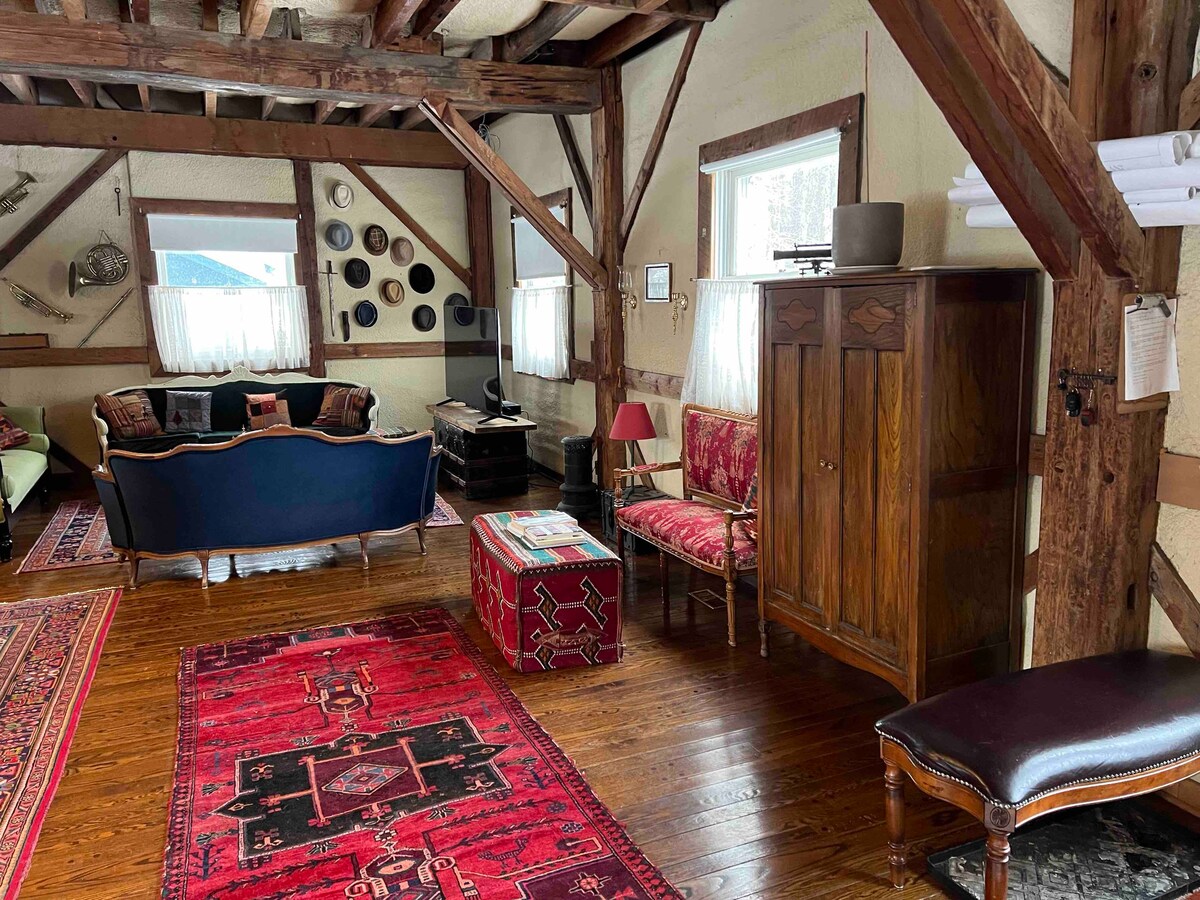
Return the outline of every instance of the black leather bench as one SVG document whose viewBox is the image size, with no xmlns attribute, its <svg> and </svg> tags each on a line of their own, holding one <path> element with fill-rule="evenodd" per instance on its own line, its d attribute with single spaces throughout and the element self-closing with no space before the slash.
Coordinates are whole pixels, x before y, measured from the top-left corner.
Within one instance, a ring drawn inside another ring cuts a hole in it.
<svg viewBox="0 0 1200 900">
<path fill-rule="evenodd" d="M 1144 650 L 1069 661 L 989 679 L 922 701 L 877 722 L 885 768 L 890 872 L 897 888 L 904 885 L 906 862 L 903 818 L 905 773 L 923 792 L 958 806 L 979 818 L 988 832 L 985 900 L 1006 898 L 1010 835 L 1020 826 L 1046 813 L 1153 791 L 1200 773 L 1200 659 Z"/>
</svg>

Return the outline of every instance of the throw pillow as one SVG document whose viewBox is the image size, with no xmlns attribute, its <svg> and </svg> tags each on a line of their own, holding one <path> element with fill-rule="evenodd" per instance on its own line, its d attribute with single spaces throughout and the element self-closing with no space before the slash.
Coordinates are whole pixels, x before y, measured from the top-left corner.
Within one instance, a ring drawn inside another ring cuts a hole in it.
<svg viewBox="0 0 1200 900">
<path fill-rule="evenodd" d="M 118 440 L 127 440 L 164 434 L 163 430 L 154 413 L 148 394 L 143 390 L 135 390 L 121 395 L 99 394 L 94 399 L 99 411 Z"/>
<path fill-rule="evenodd" d="M 207 433 L 212 431 L 211 420 L 211 410 L 212 394 L 208 391 L 173 391 L 167 390 L 166 398 L 165 432 L 170 433 Z"/>
<path fill-rule="evenodd" d="M 742 506 L 742 512 L 758 512 L 758 501 L 757 497 L 758 489 L 757 472 L 752 477 L 747 493 Z M 752 541 L 757 542 L 758 532 L 758 525 L 757 514 L 755 517 L 741 522 L 747 537 Z"/>
<path fill-rule="evenodd" d="M 0 414 L 0 450 L 8 449 L 29 443 L 31 435 L 6 416 Z"/>
<path fill-rule="evenodd" d="M 326 386 L 319 414 L 312 424 L 317 427 L 335 427 L 362 428 L 362 412 L 368 401 L 370 389 L 365 386 L 352 388 L 340 385 L 331 384 Z"/>
<path fill-rule="evenodd" d="M 291 425 L 287 401 L 283 397 L 285 390 L 274 393 L 264 394 L 245 394 L 248 425 L 249 429 L 253 430 L 262 429 L 277 425 Z"/>
</svg>

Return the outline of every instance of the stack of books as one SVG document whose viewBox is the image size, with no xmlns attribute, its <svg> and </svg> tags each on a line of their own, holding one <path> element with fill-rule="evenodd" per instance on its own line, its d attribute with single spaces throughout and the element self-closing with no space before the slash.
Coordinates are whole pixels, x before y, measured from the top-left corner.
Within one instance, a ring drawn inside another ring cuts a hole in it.
<svg viewBox="0 0 1200 900">
<path fill-rule="evenodd" d="M 579 526 L 575 519 L 564 513 L 548 513 L 543 515 L 514 519 L 507 524 L 508 531 L 531 549 L 546 549 L 573 545 L 583 543 L 589 539 L 589 534 Z"/>
</svg>

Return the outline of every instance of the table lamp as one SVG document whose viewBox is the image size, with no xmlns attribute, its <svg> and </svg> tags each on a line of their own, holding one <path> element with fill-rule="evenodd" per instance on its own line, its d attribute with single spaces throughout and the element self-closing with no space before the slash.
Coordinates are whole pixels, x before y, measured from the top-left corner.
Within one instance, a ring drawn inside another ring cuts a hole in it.
<svg viewBox="0 0 1200 900">
<path fill-rule="evenodd" d="M 624 402 L 619 405 L 609 436 L 610 439 L 624 441 L 630 443 L 630 461 L 632 465 L 645 462 L 636 441 L 647 439 L 653 439 L 657 437 L 655 428 L 645 403 L 641 402 Z"/>
</svg>

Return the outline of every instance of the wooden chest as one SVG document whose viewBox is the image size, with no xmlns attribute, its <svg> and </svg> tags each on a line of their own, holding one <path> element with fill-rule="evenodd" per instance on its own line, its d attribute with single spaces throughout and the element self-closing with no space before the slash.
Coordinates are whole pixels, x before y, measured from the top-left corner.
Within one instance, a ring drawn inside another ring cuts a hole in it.
<svg viewBox="0 0 1200 900">
<path fill-rule="evenodd" d="M 1036 279 L 1033 270 L 934 270 L 867 277 L 828 277 L 767 283 L 761 290 L 760 453 L 760 611 L 765 620 L 782 623 L 837 658 L 883 677 L 912 699 L 1015 667 L 1019 661 Z"/>
</svg>

